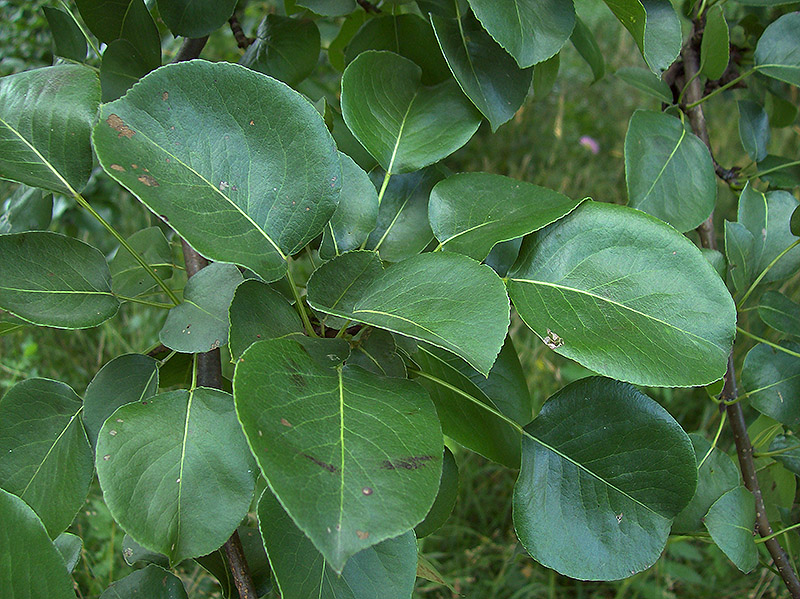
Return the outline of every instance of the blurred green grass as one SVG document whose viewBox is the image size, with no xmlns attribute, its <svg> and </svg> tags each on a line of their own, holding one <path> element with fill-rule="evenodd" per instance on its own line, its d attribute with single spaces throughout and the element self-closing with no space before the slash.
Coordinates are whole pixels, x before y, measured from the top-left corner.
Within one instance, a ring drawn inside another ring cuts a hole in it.
<svg viewBox="0 0 800 599">
<path fill-rule="evenodd" d="M 774 573 L 763 567 L 744 577 L 716 547 L 697 540 L 671 539 L 662 559 L 651 569 L 621 582 L 605 583 L 573 581 L 542 567 L 527 556 L 516 541 L 511 516 L 511 499 L 516 473 L 455 446 L 461 476 L 459 498 L 454 513 L 443 528 L 420 542 L 420 547 L 453 589 L 419 579 L 416 598 L 447 599 L 461 596 L 475 599 L 594 598 L 670 598 L 781 597 L 782 588 Z M 562 53 L 559 78 L 547 97 L 528 101 L 515 117 L 494 134 L 484 125 L 469 144 L 445 161 L 455 171 L 485 171 L 503 174 L 552 188 L 573 197 L 590 197 L 603 202 L 626 203 L 623 144 L 629 118 L 636 108 L 660 109 L 659 103 L 614 78 L 612 71 L 623 66 L 644 66 L 628 34 L 615 22 L 601 2 L 576 1 L 579 15 L 594 29 L 607 60 L 607 77 L 592 85 L 590 70 L 569 44 Z M 0 395 L 21 379 L 40 376 L 63 380 L 80 393 L 103 364 L 120 353 L 145 351 L 156 341 L 162 318 L 141 306 L 127 304 L 113 320 L 87 332 L 28 328 L 0 338 Z M 75 571 L 79 597 L 97 597 L 108 584 L 134 570 L 121 559 L 122 530 L 112 521 L 95 480 L 90 496 L 70 529 L 84 539 L 82 558 Z M 512 332 L 537 410 L 548 396 L 589 371 L 551 352 L 516 318 L 512 324 Z M 19 45 L 1 61 L 2 74 L 50 62 L 48 35 L 35 9 L 39 2 L 23 6 L 0 1 L 2 12 L 15 17 L 16 21 L 3 20 L 3 39 L 11 39 L 32 28 L 31 43 Z M 156 222 L 132 197 L 97 172 L 85 195 L 125 236 Z M 647 393 L 667 408 L 686 429 L 712 437 L 718 423 L 718 411 L 702 389 L 646 389 Z M 707 109 L 713 144 L 721 162 L 727 166 L 742 156 L 731 99 L 720 99 Z M 57 202 L 59 217 L 52 228 L 77 236 L 111 254 L 115 245 L 100 228 L 66 200 Z M 219 596 L 209 576 L 195 565 L 178 569 L 192 597 Z M 222 32 L 213 36 L 208 52 L 219 58 L 235 59 L 236 49 Z M 797 152 L 796 139 L 780 131 L 771 144 L 774 152 Z M 717 220 L 733 213 L 735 196 L 721 185 Z M 599 145 L 596 155 L 578 142 L 582 136 L 591 136 Z M 725 450 L 732 445 L 726 430 L 719 443 Z M 787 284 L 787 290 L 798 292 L 797 277 Z M 0 197 L 4 197 L 11 187 L 0 183 Z M 746 317 L 748 325 L 759 326 L 757 318 Z M 746 347 L 736 352 L 739 365 Z"/>
</svg>

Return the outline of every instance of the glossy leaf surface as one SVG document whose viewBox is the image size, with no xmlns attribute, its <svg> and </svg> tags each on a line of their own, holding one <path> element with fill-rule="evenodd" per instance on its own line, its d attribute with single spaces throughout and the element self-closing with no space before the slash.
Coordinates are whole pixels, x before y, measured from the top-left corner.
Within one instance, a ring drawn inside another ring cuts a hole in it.
<svg viewBox="0 0 800 599">
<path fill-rule="evenodd" d="M 53 542 L 64 560 L 68 572 L 72 573 L 76 565 L 80 559 L 81 552 L 83 545 L 82 539 L 74 534 L 63 532 Z"/>
<path fill-rule="evenodd" d="M 533 76 L 533 69 L 520 69 L 512 57 L 486 32 L 471 14 L 461 19 L 454 19 L 432 16 L 432 22 L 440 48 L 454 77 L 465 94 L 488 120 L 494 130 L 512 118 L 526 98 Z"/>
<path fill-rule="evenodd" d="M 361 335 L 359 344 L 351 353 L 347 361 L 348 365 L 357 365 L 367 370 L 383 376 L 405 378 L 407 373 L 404 361 L 397 352 L 396 342 L 393 335 L 385 330 L 373 328 Z"/>
<path fill-rule="evenodd" d="M 727 23 L 721 6 L 717 5 L 711 7 L 706 14 L 706 20 L 701 45 L 701 71 L 712 81 L 720 78 L 728 66 L 730 55 L 730 35 Z"/>
<path fill-rule="evenodd" d="M 706 526 L 714 541 L 742 572 L 747 573 L 753 570 L 758 564 L 758 553 L 754 538 L 753 531 L 755 523 L 755 501 L 752 493 L 742 486 L 738 486 L 721 496 L 709 510 L 704 520 Z"/>
<path fill-rule="evenodd" d="M 580 18 L 576 17 L 576 23 L 570 38 L 573 45 L 578 52 L 591 68 L 594 77 L 593 82 L 601 80 L 605 73 L 605 59 L 592 31 Z"/>
<path fill-rule="evenodd" d="M 189 599 L 180 578 L 170 572 L 158 566 L 151 564 L 140 570 L 135 571 L 127 576 L 115 582 L 103 592 L 99 599 L 124 599 L 130 597 L 146 597 L 150 599 Z"/>
<path fill-rule="evenodd" d="M 635 67 L 622 67 L 615 72 L 615 76 L 646 94 L 668 104 L 673 102 L 672 93 L 667 83 L 647 69 Z"/>
<path fill-rule="evenodd" d="M 800 28 L 800 13 L 792 12 L 783 15 L 769 25 L 760 38 L 756 47 L 754 58 L 756 67 L 761 73 L 800 87 L 800 42 L 797 33 Z"/>
<path fill-rule="evenodd" d="M 570 215 L 525 239 L 518 261 L 509 273 L 508 290 L 519 314 L 550 348 L 597 372 L 640 385 L 687 386 L 712 383 L 724 374 L 734 335 L 736 315 L 732 299 L 720 278 L 693 244 L 664 223 L 644 213 L 615 205 L 586 202 Z"/>
<path fill-rule="evenodd" d="M 318 63 L 320 49 L 320 35 L 319 30 L 313 21 L 268 14 L 259 25 L 255 41 L 246 50 L 240 64 L 275 78 L 293 87 L 309 76 Z"/>
<path fill-rule="evenodd" d="M 246 266 L 268 281 L 279 279 L 286 271 L 285 256 L 296 251 L 320 233 L 336 208 L 341 182 L 341 169 L 333 141 L 319 114 L 307 100 L 283 84 L 241 66 L 197 60 L 165 66 L 150 74 L 119 100 L 103 106 L 93 139 L 100 162 L 109 174 L 131 190 L 154 213 L 161 216 L 199 252 L 213 260 Z"/>
<path fill-rule="evenodd" d="M 373 599 L 379 587 L 381 597 L 388 599 L 406 599 L 411 596 L 416 578 L 417 558 L 416 540 L 412 531 L 357 552 L 347 563 L 340 576 L 334 571 L 314 545 L 295 524 L 268 488 L 259 502 L 258 513 L 261 530 L 273 570 L 283 597 L 290 598 L 339 599 Z"/>
<path fill-rule="evenodd" d="M 575 24 L 575 10 L 571 0 L 469 0 L 469 3 L 478 19 L 493 38 L 514 58 L 521 68 L 525 68 L 548 59 L 557 53 L 569 38 Z"/>
<path fill-rule="evenodd" d="M 92 477 L 92 454 L 80 416 L 81 400 L 68 385 L 48 379 L 27 379 L 11 388 L 0 400 L 0 487 L 21 497 L 38 515 L 51 537 L 55 538 L 68 527 L 86 498 Z"/>
<path fill-rule="evenodd" d="M 460 173 L 437 184 L 431 192 L 428 210 L 432 230 L 443 249 L 464 254 L 478 260 L 483 260 L 497 243 L 524 236 L 561 218 L 576 208 L 582 200 L 573 200 L 555 191 L 504 176 L 487 173 Z"/>
<path fill-rule="evenodd" d="M 755 240 L 752 234 L 745 226 L 738 222 L 725 221 L 724 228 L 725 251 L 729 269 L 734 286 L 737 291 L 744 292 L 756 277 L 755 269 L 757 265 L 755 261 Z"/>
<path fill-rule="evenodd" d="M 424 86 L 421 81 L 422 71 L 414 62 L 390 52 L 367 51 L 361 54 L 347 67 L 342 78 L 342 109 L 345 122 L 358 140 L 386 170 L 393 174 L 415 171 L 440 160 L 464 145 L 472 136 L 480 125 L 481 116 L 452 79 L 431 87 Z"/>
<path fill-rule="evenodd" d="M 156 284 L 152 277 L 135 259 L 132 254 L 124 248 L 120 247 L 109 265 L 112 278 L 112 288 L 115 293 L 127 297 L 134 297 L 152 290 Z M 173 269 L 173 261 L 171 248 L 161 229 L 157 227 L 151 227 L 137 231 L 126 240 L 130 245 L 153 269 L 158 276 L 163 280 L 169 279 L 172 275 Z"/>
<path fill-rule="evenodd" d="M 605 0 L 605 2 L 623 26 L 630 32 L 650 69 L 657 74 L 669 67 L 678 55 L 682 41 L 680 22 L 674 8 L 668 0 Z"/>
<path fill-rule="evenodd" d="M 207 352 L 227 344 L 229 328 L 228 310 L 237 287 L 244 279 L 237 267 L 231 264 L 213 263 L 202 269 L 189 279 L 184 289 L 182 303 L 171 309 L 159 335 L 160 342 L 171 349 L 185 353 L 200 353 Z"/>
<path fill-rule="evenodd" d="M 800 475 L 800 442 L 796 436 L 789 436 L 781 434 L 774 438 L 769 447 L 769 452 L 778 452 L 774 455 L 774 459 L 779 462 L 788 470 L 796 475 Z"/>
<path fill-rule="evenodd" d="M 763 294 L 759 301 L 758 311 L 760 319 L 769 326 L 779 331 L 789 335 L 800 336 L 800 304 L 793 301 L 786 296 L 777 291 L 770 290 Z"/>
<path fill-rule="evenodd" d="M 626 384 L 598 377 L 573 382 L 548 400 L 535 420 L 525 428 L 522 445 L 523 461 L 514 493 L 514 523 L 520 542 L 537 561 L 565 575 L 582 580 L 610 580 L 624 578 L 650 567 L 659 557 L 666 543 L 672 518 L 686 506 L 694 493 L 696 481 L 696 462 L 690 440 L 678 423 L 658 404 Z"/>
<path fill-rule="evenodd" d="M 53 207 L 53 201 L 52 194 L 44 194 L 41 189 L 29 187 L 25 185 L 19 185 L 0 207 L 3 211 L 0 215 L 0 234 L 13 233 L 35 230 L 46 230 L 51 222 Z"/>
<path fill-rule="evenodd" d="M 747 392 L 750 404 L 760 412 L 790 427 L 800 425 L 800 358 L 783 352 L 764 344 L 758 344 L 749 351 L 745 359 L 741 375 L 742 386 Z M 785 342 L 782 346 L 796 353 L 800 353 L 800 344 Z"/>
<path fill-rule="evenodd" d="M 442 472 L 438 493 L 433 505 L 423 521 L 414 528 L 417 538 L 428 536 L 443 526 L 452 514 L 457 498 L 459 486 L 459 470 L 452 452 L 445 445 Z"/>
<path fill-rule="evenodd" d="M 745 150 L 754 161 L 759 162 L 767 156 L 767 148 L 770 138 L 770 129 L 768 116 L 764 109 L 755 102 L 748 100 L 740 100 L 738 104 L 739 114 L 739 133 L 742 144 Z"/>
<path fill-rule="evenodd" d="M 42 10 L 52 33 L 56 51 L 58 55 L 71 60 L 81 62 L 86 59 L 87 49 L 87 42 L 76 22 L 68 13 L 60 9 L 43 5 Z"/>
<path fill-rule="evenodd" d="M 325 264 L 313 274 L 308 284 L 308 302 L 316 309 L 329 314 L 382 328 L 431 343 L 459 355 L 480 372 L 488 374 L 504 341 L 509 321 L 509 309 L 507 297 L 501 281 L 491 269 L 459 254 L 438 252 L 423 254 L 397 263 L 384 270 L 376 254 L 371 252 L 351 252 Z"/>
<path fill-rule="evenodd" d="M 694 229 L 707 218 L 713 209 L 716 201 L 716 180 L 711 156 L 707 148 L 699 138 L 687 130 L 679 119 L 661 113 L 639 110 L 631 118 L 625 140 L 625 166 L 629 205 L 664 220 L 682 232 Z"/>
<path fill-rule="evenodd" d="M 0 555 L 4 555 L 4 566 L 0 571 L 0 592 L 2 596 L 13 599 L 39 596 L 51 599 L 74 599 L 73 583 L 68 573 L 61 555 L 52 542 L 36 514 L 18 497 L 0 489 L 0 521 L 4 522 L 0 530 Z M 16 554 L 23 559 L 7 559 Z M 37 592 L 32 595 L 32 588 Z"/>
<path fill-rule="evenodd" d="M 164 22 L 175 36 L 182 36 L 192 38 L 199 38 L 214 32 L 226 23 L 233 13 L 236 5 L 236 0 L 157 0 L 159 12 Z"/>
<path fill-rule="evenodd" d="M 181 390 L 163 393 L 145 401 L 123 405 L 106 422 L 99 434 L 96 452 L 96 468 L 106 504 L 119 525 L 143 546 L 168 556 L 172 565 L 187 558 L 204 555 L 220 547 L 236 528 L 246 513 L 254 490 L 254 466 L 235 414 L 231 396 L 215 389 L 199 388 L 192 391 Z"/>
<path fill-rule="evenodd" d="M 297 526 L 309 537 L 334 571 L 341 572 L 351 555 L 410 529 L 424 518 L 435 498 L 441 470 L 442 436 L 435 410 L 425 390 L 410 380 L 382 377 L 355 366 L 331 367 L 314 360 L 296 341 L 279 339 L 259 342 L 250 347 L 238 361 L 233 383 L 237 412 L 253 452 L 270 486 Z"/>
<path fill-rule="evenodd" d="M 69 195 L 82 190 L 88 180 L 92 165 L 90 134 L 100 99 L 100 84 L 97 76 L 90 68 L 78 65 L 61 65 L 31 70 L 0 78 L 0 178 L 7 179 Z"/>
</svg>

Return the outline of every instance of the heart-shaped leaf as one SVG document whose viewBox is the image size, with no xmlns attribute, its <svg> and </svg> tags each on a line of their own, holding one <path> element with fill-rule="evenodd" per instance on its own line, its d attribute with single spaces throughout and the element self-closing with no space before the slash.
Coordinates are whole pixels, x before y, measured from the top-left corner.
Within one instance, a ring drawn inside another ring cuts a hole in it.
<svg viewBox="0 0 800 599">
<path fill-rule="evenodd" d="M 751 349 L 746 356 L 742 370 L 741 378 L 742 386 L 747 392 L 750 404 L 760 412 L 790 427 L 794 427 L 800 424 L 800 358 L 762 343 Z M 800 353 L 800 343 L 784 342 L 783 347 L 795 353 Z"/>
<path fill-rule="evenodd" d="M 67 528 L 86 499 L 92 477 L 92 454 L 80 416 L 82 405 L 80 399 L 67 384 L 47 379 L 28 379 L 12 387 L 0 400 L 0 487 L 21 497 L 38 515 L 51 537 L 55 537 Z"/>
<path fill-rule="evenodd" d="M 428 211 L 431 227 L 442 248 L 469 256 L 477 260 L 484 260 L 496 243 L 524 236 L 561 218 L 573 210 L 583 200 L 573 200 L 555 191 L 504 176 L 486 173 L 460 173 L 437 184 L 432 190 L 429 202 Z"/>
<path fill-rule="evenodd" d="M 520 67 L 525 68 L 541 62 L 555 55 L 569 38 L 575 24 L 575 9 L 571 0 L 469 0 L 470 6 L 486 30 L 506 51 L 513 56 Z"/>
<path fill-rule="evenodd" d="M 314 272 L 308 283 L 308 300 L 312 307 L 324 313 L 375 326 L 431 343 L 459 355 L 480 372 L 487 376 L 504 341 L 509 322 L 507 297 L 500 280 L 491 269 L 459 254 L 439 252 L 422 254 L 397 263 L 384 270 L 375 252 L 349 252 L 327 263 Z"/>
<path fill-rule="evenodd" d="M 462 93 L 455 81 L 449 80 L 431 87 L 424 86 L 421 81 L 422 71 L 414 62 L 390 52 L 369 51 L 361 54 L 347 67 L 342 78 L 342 109 L 345 122 L 358 140 L 389 174 L 415 171 L 440 160 L 464 145 L 476 131 L 482 116 Z"/>
<path fill-rule="evenodd" d="M 71 329 L 89 328 L 98 325 L 116 314 L 119 304 L 111 289 L 111 278 L 108 266 L 102 254 L 96 249 L 78 240 L 54 232 L 36 231 L 0 236 L 0 255 L 4 256 L 0 264 L 0 306 L 26 321 L 40 325 Z"/>
<path fill-rule="evenodd" d="M 490 122 L 493 131 L 512 118 L 524 101 L 531 85 L 533 69 L 520 69 L 512 57 L 483 29 L 478 21 L 471 14 L 462 19 L 451 19 L 435 16 L 431 17 L 437 39 L 449 67 L 460 87 L 473 103 Z"/>
<path fill-rule="evenodd" d="M 790 12 L 780 17 L 769 25 L 759 39 L 754 56 L 756 68 L 762 73 L 769 76 L 800 87 L 800 40 L 797 33 L 800 28 L 800 12 Z"/>
<path fill-rule="evenodd" d="M 514 524 L 521 543 L 536 560 L 564 575 L 583 580 L 610 580 L 626 578 L 651 566 L 660 556 L 668 538 L 671 521 L 689 502 L 695 492 L 697 469 L 691 442 L 681 427 L 661 406 L 629 385 L 599 377 L 592 377 L 570 384 L 548 400 L 535 420 L 525 428 L 522 444 L 522 465 L 514 493 Z"/>
<path fill-rule="evenodd" d="M 662 386 L 688 386 L 708 384 L 724 376 L 735 330 L 736 314 L 734 303 L 723 282 L 696 247 L 673 228 L 642 212 L 617 205 L 585 202 L 568 216 L 526 238 L 516 264 L 509 273 L 508 290 L 519 314 L 550 348 L 600 373 L 637 384 Z"/>
<path fill-rule="evenodd" d="M 322 231 L 336 208 L 341 182 L 341 169 L 333 141 L 318 112 L 307 100 L 280 82 L 241 66 L 197 60 L 162 67 L 145 77 L 121 99 L 103 106 L 93 139 L 98 158 L 108 173 L 128 188 L 156 214 L 161 216 L 199 252 L 212 260 L 243 265 L 270 281 L 280 278 L 286 271 L 285 257 L 303 247 Z M 230 95 L 231 88 L 240 92 Z"/>
<path fill-rule="evenodd" d="M 742 486 L 738 486 L 724 494 L 712 505 L 704 519 L 704 523 L 714 541 L 742 572 L 747 573 L 753 570 L 758 564 L 758 553 L 753 534 L 756 516 L 755 501 L 752 493 Z"/>
<path fill-rule="evenodd" d="M 406 379 L 382 377 L 355 366 L 331 367 L 315 360 L 295 340 L 279 339 L 258 342 L 250 347 L 238 361 L 234 378 L 234 390 L 237 412 L 253 452 L 271 488 L 298 527 L 309 537 L 334 571 L 341 572 L 352 555 L 383 540 L 404 533 L 422 520 L 435 499 L 441 471 L 442 437 L 435 409 L 423 387 Z"/>
<path fill-rule="evenodd" d="M 114 518 L 124 530 L 145 547 L 168 556 L 172 565 L 184 559 L 207 554 L 221 546 L 238 526 L 250 505 L 254 489 L 254 468 L 230 395 L 214 389 L 198 388 L 163 393 L 147 400 L 122 406 L 107 420 L 98 437 L 96 452 L 96 467 L 105 502 Z"/>
<path fill-rule="evenodd" d="M 632 35 L 649 68 L 657 74 L 669 67 L 675 59 L 680 51 L 682 40 L 681 25 L 674 8 L 669 0 L 605 0 L 605 2 L 620 22 Z"/>
<path fill-rule="evenodd" d="M 716 200 L 716 180 L 713 163 L 708 149 L 699 138 L 687 130 L 680 120 L 662 113 L 637 110 L 631 118 L 625 141 L 625 172 L 630 206 L 651 214 L 669 223 L 682 232 L 694 229 L 707 218 L 714 208 Z"/>
<path fill-rule="evenodd" d="M 200 353 L 207 352 L 227 344 L 229 328 L 228 311 L 237 286 L 244 280 L 238 268 L 230 264 L 211 263 L 190 278 L 184 289 L 182 303 L 171 309 L 159 335 L 160 341 L 169 348 L 184 353 Z"/>
<path fill-rule="evenodd" d="M 312 597 L 316 599 L 374 599 L 378 583 L 380 587 L 380 596 L 385 599 L 406 599 L 411 596 L 416 578 L 417 560 L 417 546 L 413 532 L 408 532 L 398 537 L 385 540 L 354 555 L 339 576 L 331 567 L 309 539 L 295 524 L 268 488 L 259 500 L 258 515 L 263 539 L 277 583 L 283 597 Z"/>
<path fill-rule="evenodd" d="M 0 177 L 61 193 L 72 195 L 82 190 L 88 180 L 92 166 L 90 135 L 100 99 L 100 83 L 93 69 L 78 65 L 60 65 L 32 70 L 0 78 Z"/>
<path fill-rule="evenodd" d="M 32 588 L 42 596 L 51 599 L 74 599 L 73 583 L 65 566 L 63 558 L 52 542 L 39 519 L 31 508 L 20 498 L 0 489 L 0 521 L 4 522 L 0 530 L 0 555 L 4 556 L 4 566 L 0 571 L 0 588 L 6 598 L 30 597 Z M 20 555 L 20 547 L 24 547 L 24 553 Z"/>
</svg>

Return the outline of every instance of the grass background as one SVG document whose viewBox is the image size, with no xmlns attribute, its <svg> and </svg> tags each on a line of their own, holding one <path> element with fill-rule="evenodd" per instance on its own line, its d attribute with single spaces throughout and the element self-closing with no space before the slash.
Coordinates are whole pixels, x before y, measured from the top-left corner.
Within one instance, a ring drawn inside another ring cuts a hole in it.
<svg viewBox="0 0 800 599">
<path fill-rule="evenodd" d="M 652 569 L 620 582 L 596 583 L 570 580 L 536 564 L 517 544 L 511 517 L 511 496 L 516 473 L 454 446 L 460 470 L 460 493 L 453 515 L 441 530 L 420 541 L 420 549 L 447 581 L 451 588 L 419 579 L 415 597 L 436 599 L 462 596 L 477 599 L 561 598 L 780 597 L 784 589 L 772 571 L 762 566 L 745 577 L 714 545 L 698 540 L 671 538 L 662 558 Z M 660 109 L 659 104 L 609 74 L 593 85 L 589 68 L 568 43 L 561 54 L 560 74 L 552 91 L 543 98 L 528 100 L 514 118 L 492 135 L 485 123 L 471 142 L 444 162 L 455 171 L 489 171 L 550 187 L 568 195 L 625 204 L 623 144 L 629 118 L 636 108 Z M 141 306 L 126 304 L 115 319 L 89 331 L 62 331 L 30 327 L 0 338 L 0 395 L 21 379 L 39 376 L 63 380 L 80 394 L 102 365 L 120 353 L 145 351 L 154 344 L 165 314 L 155 314 Z M 75 573 L 80 597 L 98 597 L 109 583 L 131 572 L 121 553 L 123 531 L 112 521 L 95 480 L 89 497 L 70 530 L 84 539 L 84 549 Z M 49 34 L 37 2 L 0 2 L 0 75 L 52 63 Z M 516 318 L 511 331 L 537 408 L 556 390 L 589 372 L 551 352 Z M 600 1 L 576 0 L 579 14 L 595 32 L 610 71 L 623 66 L 644 66 L 630 38 Z M 83 195 L 126 236 L 154 222 L 152 217 L 132 196 L 98 172 Z M 650 389 L 644 391 L 667 408 L 688 431 L 698 431 L 712 439 L 718 423 L 718 411 L 702 389 Z M 734 100 L 723 97 L 706 107 L 715 154 L 724 165 L 745 164 L 736 126 Z M 57 198 L 52 228 L 88 241 L 110 255 L 115 249 L 113 241 L 97 224 L 65 198 Z M 201 568 L 193 563 L 179 570 L 192 597 L 219 596 L 215 583 Z M 237 61 L 239 54 L 228 31 L 214 33 L 203 56 Z M 798 129 L 778 131 L 770 147 L 771 153 L 798 156 Z M 719 186 L 718 221 L 733 212 L 736 198 L 727 187 Z M 250 2 L 242 22 L 250 32 L 267 7 L 266 2 Z M 595 154 L 578 142 L 583 135 L 593 137 L 600 150 Z M 784 292 L 798 294 L 798 277 L 784 284 Z M 729 451 L 733 442 L 725 430 L 719 445 Z M 0 182 L 0 198 L 6 197 L 14 187 Z M 165 59 L 177 48 L 174 42 L 165 46 Z M 750 345 L 737 348 L 737 365 Z M 744 317 L 745 326 L 758 327 L 757 319 Z"/>
</svg>

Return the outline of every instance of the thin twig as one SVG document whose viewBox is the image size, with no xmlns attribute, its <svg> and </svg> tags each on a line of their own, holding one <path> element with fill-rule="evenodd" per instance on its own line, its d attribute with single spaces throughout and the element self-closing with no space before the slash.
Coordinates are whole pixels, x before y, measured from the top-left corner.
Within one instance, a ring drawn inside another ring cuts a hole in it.
<svg viewBox="0 0 800 599">
<path fill-rule="evenodd" d="M 357 3 L 368 13 L 373 13 L 378 14 L 382 12 L 380 8 L 375 5 L 367 0 L 357 0 Z"/>
<path fill-rule="evenodd" d="M 248 48 L 255 40 L 246 36 L 235 13 L 230 17 L 229 22 L 230 28 L 233 34 L 239 48 L 244 50 Z"/>
</svg>

